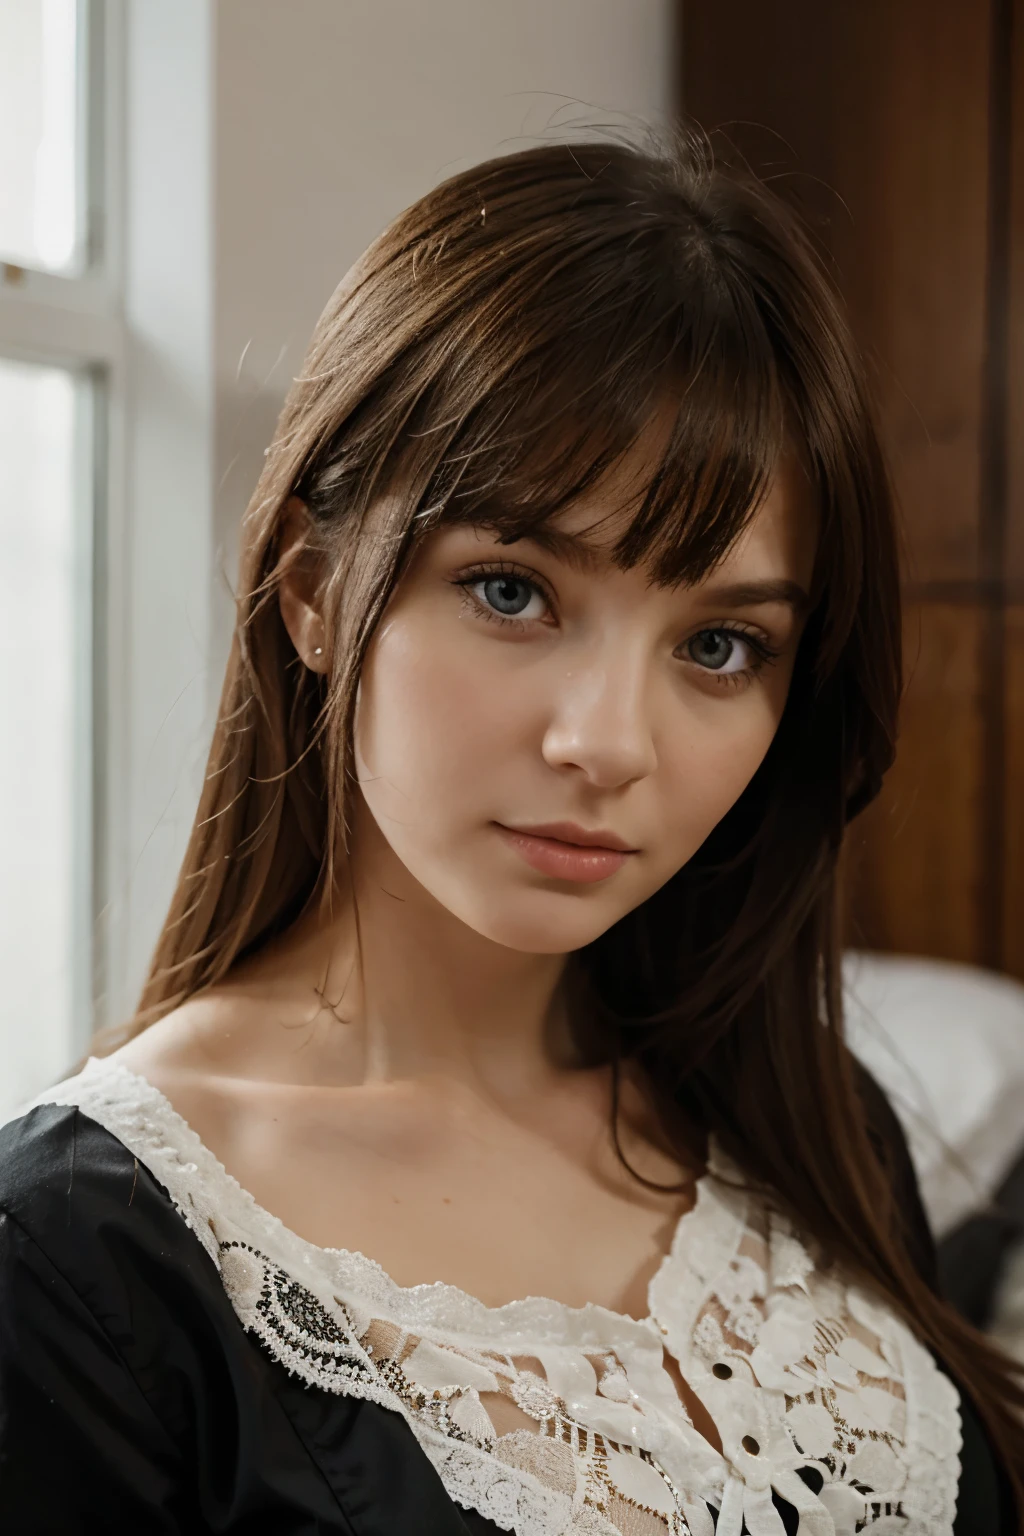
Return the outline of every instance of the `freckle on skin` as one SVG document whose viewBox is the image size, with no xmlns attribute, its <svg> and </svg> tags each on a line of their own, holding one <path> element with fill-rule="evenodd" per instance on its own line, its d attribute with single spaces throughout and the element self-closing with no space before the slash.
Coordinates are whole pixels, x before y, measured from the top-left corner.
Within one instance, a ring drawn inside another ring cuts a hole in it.
<svg viewBox="0 0 1024 1536">
<path fill-rule="evenodd" d="M 443 1201 L 446 1205 L 450 1205 L 452 1203 L 450 1197 L 442 1197 Z"/>
</svg>

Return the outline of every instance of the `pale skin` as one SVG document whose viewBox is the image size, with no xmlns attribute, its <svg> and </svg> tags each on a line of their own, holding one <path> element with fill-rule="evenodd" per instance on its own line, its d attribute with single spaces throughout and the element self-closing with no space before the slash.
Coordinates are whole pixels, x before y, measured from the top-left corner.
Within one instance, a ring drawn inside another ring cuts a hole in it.
<svg viewBox="0 0 1024 1536">
<path fill-rule="evenodd" d="M 575 1065 L 567 1048 L 559 984 L 568 954 L 598 936 L 680 870 L 740 795 L 769 748 L 785 704 L 814 567 L 816 524 L 803 472 L 787 463 L 735 546 L 700 586 L 657 587 L 644 569 L 621 571 L 606 558 L 625 502 L 649 472 L 650 450 L 642 441 L 598 491 L 558 516 L 555 527 L 578 545 L 554 550 L 525 539 L 503 547 L 484 527 L 444 527 L 426 536 L 379 625 L 362 673 L 356 727 L 357 778 L 348 860 L 329 912 L 316 905 L 282 938 L 120 1049 L 118 1059 L 157 1086 L 255 1200 L 311 1243 L 366 1252 L 402 1286 L 444 1280 L 495 1306 L 530 1294 L 645 1317 L 647 1285 L 693 1197 L 693 1171 L 680 1166 L 656 1131 L 638 1085 L 626 1082 L 620 1140 L 638 1172 L 675 1190 L 656 1194 L 630 1177 L 616 1157 L 609 1132 L 609 1072 Z M 631 850 L 613 873 L 585 883 L 535 869 L 500 830 L 565 822 L 615 833 Z M 303 507 L 289 504 L 279 601 L 286 627 L 305 666 L 324 671 L 331 663 L 315 582 L 294 561 L 306 525 Z M 709 1418 L 674 1372 L 697 1427 L 718 1441 Z M 357 966 L 353 896 L 358 905 L 363 964 Z"/>
</svg>

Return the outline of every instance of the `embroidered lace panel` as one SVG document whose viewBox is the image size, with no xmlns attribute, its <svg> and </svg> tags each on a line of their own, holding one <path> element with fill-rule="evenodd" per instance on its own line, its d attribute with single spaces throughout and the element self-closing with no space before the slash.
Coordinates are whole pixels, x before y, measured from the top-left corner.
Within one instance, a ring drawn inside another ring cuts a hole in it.
<svg viewBox="0 0 1024 1536">
<path fill-rule="evenodd" d="M 272 1355 L 311 1387 L 376 1402 L 405 1416 L 453 1500 L 520 1536 L 715 1536 L 738 1536 L 785 1536 L 772 1490 L 799 1510 L 799 1536 L 951 1536 L 959 1475 L 960 1419 L 956 1389 L 889 1306 L 813 1258 L 813 1249 L 784 1221 L 732 1185 L 737 1173 L 718 1152 L 649 1289 L 650 1316 L 640 1322 L 596 1306 L 576 1308 L 534 1297 L 493 1309 L 445 1284 L 399 1288 L 373 1260 L 353 1251 L 315 1248 L 257 1205 L 152 1085 L 109 1061 L 92 1059 L 81 1073 L 36 1101 L 76 1105 L 113 1134 L 149 1168 L 212 1258 L 239 1319 Z M 709 1411 L 721 1435 L 721 1454 L 694 1429 L 665 1366 L 666 1352 Z"/>
</svg>

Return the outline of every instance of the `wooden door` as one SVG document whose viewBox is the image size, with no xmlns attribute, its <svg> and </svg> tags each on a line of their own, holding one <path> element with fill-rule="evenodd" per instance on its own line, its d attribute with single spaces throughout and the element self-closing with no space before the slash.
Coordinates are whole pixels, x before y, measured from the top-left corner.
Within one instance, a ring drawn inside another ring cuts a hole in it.
<svg viewBox="0 0 1024 1536">
<path fill-rule="evenodd" d="M 724 138 L 804 212 L 829 252 L 872 372 L 904 523 L 907 685 L 897 761 L 879 800 L 850 830 L 850 942 L 991 965 L 1024 976 L 1024 151 L 1024 0 L 682 0 L 682 95 L 685 112 Z"/>
</svg>

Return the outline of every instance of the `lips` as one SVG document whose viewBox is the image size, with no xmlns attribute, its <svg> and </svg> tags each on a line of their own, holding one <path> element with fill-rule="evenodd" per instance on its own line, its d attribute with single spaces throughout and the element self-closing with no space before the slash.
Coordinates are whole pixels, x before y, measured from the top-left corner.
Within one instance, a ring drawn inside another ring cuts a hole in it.
<svg viewBox="0 0 1024 1536">
<path fill-rule="evenodd" d="M 506 829 L 523 835 L 549 839 L 580 847 L 600 848 L 628 853 L 637 851 L 633 846 L 613 832 L 603 829 L 589 830 L 571 822 L 554 823 Z"/>
<path fill-rule="evenodd" d="M 511 828 L 494 823 L 507 844 L 533 869 L 553 879 L 578 883 L 593 883 L 606 879 L 619 870 L 637 850 L 630 848 L 617 835 L 604 830 L 597 831 L 585 829 L 571 823 L 558 823 L 532 828 Z"/>
</svg>

